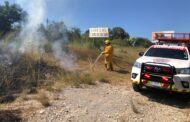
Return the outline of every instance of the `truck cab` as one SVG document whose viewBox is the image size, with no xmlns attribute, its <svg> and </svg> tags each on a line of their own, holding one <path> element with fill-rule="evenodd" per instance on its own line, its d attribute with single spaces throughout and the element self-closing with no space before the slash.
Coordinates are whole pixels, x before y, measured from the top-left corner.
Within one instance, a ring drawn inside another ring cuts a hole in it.
<svg viewBox="0 0 190 122">
<path fill-rule="evenodd" d="M 157 40 L 156 41 L 156 43 L 150 47 L 148 49 L 145 53 L 140 53 L 141 57 L 137 59 L 132 68 L 131 79 L 134 91 L 139 91 L 144 87 L 149 87 L 159 89 L 161 89 L 173 92 L 190 92 L 190 33 L 153 33 L 153 41 Z"/>
</svg>

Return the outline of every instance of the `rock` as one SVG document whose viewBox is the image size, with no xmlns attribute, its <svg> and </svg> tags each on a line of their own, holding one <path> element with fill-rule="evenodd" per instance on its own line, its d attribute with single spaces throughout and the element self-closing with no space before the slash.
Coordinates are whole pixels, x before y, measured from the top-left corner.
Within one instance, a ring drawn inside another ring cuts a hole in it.
<svg viewBox="0 0 190 122">
<path fill-rule="evenodd" d="M 140 118 L 139 121 L 143 122 L 143 118 Z"/>
<path fill-rule="evenodd" d="M 139 118 L 134 118 L 135 121 L 139 120 L 137 119 Z"/>
<path fill-rule="evenodd" d="M 44 110 L 40 110 L 39 113 L 42 114 L 46 111 Z"/>
<path fill-rule="evenodd" d="M 176 118 L 173 119 L 176 121 L 178 121 L 178 119 Z"/>
</svg>

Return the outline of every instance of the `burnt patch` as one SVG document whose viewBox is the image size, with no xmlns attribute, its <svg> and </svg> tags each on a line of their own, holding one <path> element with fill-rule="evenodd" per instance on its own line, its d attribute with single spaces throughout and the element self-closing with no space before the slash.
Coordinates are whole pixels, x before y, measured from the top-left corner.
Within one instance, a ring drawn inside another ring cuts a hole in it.
<svg viewBox="0 0 190 122">
<path fill-rule="evenodd" d="M 20 110 L 0 110 L 0 121 L 3 122 L 21 122 L 22 121 L 21 112 Z"/>
</svg>

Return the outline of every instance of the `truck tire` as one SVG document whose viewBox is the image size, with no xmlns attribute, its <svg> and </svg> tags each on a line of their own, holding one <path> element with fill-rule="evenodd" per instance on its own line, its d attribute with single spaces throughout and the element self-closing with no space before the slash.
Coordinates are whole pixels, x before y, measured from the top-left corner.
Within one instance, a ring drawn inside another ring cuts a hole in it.
<svg viewBox="0 0 190 122">
<path fill-rule="evenodd" d="M 138 84 L 133 83 L 132 85 L 134 90 L 134 91 L 138 92 L 142 91 L 142 86 Z"/>
</svg>

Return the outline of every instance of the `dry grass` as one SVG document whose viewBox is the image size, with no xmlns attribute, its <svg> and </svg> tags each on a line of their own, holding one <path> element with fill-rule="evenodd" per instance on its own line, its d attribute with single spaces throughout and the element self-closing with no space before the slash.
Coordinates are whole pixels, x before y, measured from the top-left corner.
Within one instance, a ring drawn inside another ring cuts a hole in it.
<svg viewBox="0 0 190 122">
<path fill-rule="evenodd" d="M 79 68 L 78 70 L 70 72 L 60 68 L 59 63 L 52 55 L 51 53 L 46 53 L 41 56 L 37 54 L 24 54 L 14 58 L 13 64 L 9 66 L 10 65 L 4 66 L 6 65 L 0 65 L 0 75 L 1 73 L 0 82 L 1 82 L 0 87 L 0 93 L 2 96 L 4 95 L 16 93 L 22 93 L 23 90 L 26 90 L 28 95 L 29 94 L 37 93 L 39 88 L 45 89 L 49 91 L 61 91 L 63 87 L 68 86 L 80 87 L 82 84 L 93 85 L 97 84 L 94 82 L 99 81 L 105 83 L 110 83 L 114 84 L 127 83 L 130 78 L 130 74 L 131 68 L 134 62 L 138 56 L 138 52 L 146 50 L 144 48 L 124 47 L 119 47 L 115 46 L 115 54 L 114 61 L 122 67 L 126 68 L 126 70 L 121 69 L 115 66 L 114 63 L 115 72 L 108 72 L 104 69 L 103 56 L 100 60 L 96 65 L 94 71 L 90 71 L 89 56 L 92 63 L 96 58 L 101 51 L 96 48 L 91 48 L 83 46 L 77 45 L 70 45 L 66 48 L 68 48 L 69 52 L 75 53 L 77 55 Z"/>
<path fill-rule="evenodd" d="M 22 117 L 21 116 L 22 112 L 19 110 L 0 110 L 0 121 L 3 122 L 21 122 L 22 121 Z"/>
<path fill-rule="evenodd" d="M 110 83 L 110 81 L 102 77 L 102 78 L 99 79 L 99 82 L 106 83 Z"/>
<path fill-rule="evenodd" d="M 16 98 L 16 96 L 12 95 L 8 95 L 0 97 L 0 103 L 3 104 L 9 103 L 13 102 Z"/>
<path fill-rule="evenodd" d="M 54 59 L 54 62 L 50 60 L 51 58 L 53 61 L 53 57 L 49 56 L 48 60 L 42 59 L 44 58 L 39 58 L 38 55 L 34 54 L 24 54 L 14 60 L 12 65 L 6 65 L 0 66 L 0 73 L 1 73 L 3 77 L 0 78 L 0 83 L 1 81 L 0 87 L 1 93 L 2 95 L 6 94 L 10 92 L 22 92 L 22 91 L 27 89 L 30 93 L 35 93 L 37 88 L 43 85 L 45 86 L 49 86 L 52 85 L 52 81 L 59 77 L 58 76 L 60 72 L 65 72 L 65 70 L 60 68 L 59 65 L 58 66 L 55 62 L 56 62 Z"/>
<path fill-rule="evenodd" d="M 97 77 L 98 79 L 97 80 L 102 83 L 109 83 L 111 82 L 107 79 L 106 78 L 103 74 L 99 74 Z"/>
<path fill-rule="evenodd" d="M 128 117 L 124 116 L 126 117 L 123 116 L 119 118 L 119 122 L 129 122 L 125 119 Z"/>
<path fill-rule="evenodd" d="M 51 105 L 50 102 L 50 101 L 47 95 L 43 92 L 42 92 L 40 93 L 39 93 L 36 99 L 38 101 L 45 107 L 49 107 Z"/>
<path fill-rule="evenodd" d="M 131 107 L 133 112 L 137 114 L 141 113 L 140 112 L 136 106 L 135 105 L 132 99 L 131 98 L 130 103 Z"/>
<path fill-rule="evenodd" d="M 25 89 L 20 95 L 20 98 L 25 101 L 28 101 L 29 99 L 28 95 L 27 97 L 28 93 Z"/>
<path fill-rule="evenodd" d="M 117 56 L 113 58 L 118 62 L 123 64 L 125 62 L 126 64 L 125 65 L 129 67 L 133 67 L 132 66 L 135 60 L 139 57 L 138 53 L 141 52 L 145 51 L 147 49 L 139 47 L 138 48 L 134 47 L 125 47 L 127 48 L 122 47 L 118 47 L 118 49 L 116 46 L 115 52 L 115 56 Z"/>
<path fill-rule="evenodd" d="M 75 46 L 70 45 L 69 47 L 70 51 L 74 52 L 78 56 L 78 60 L 79 70 L 78 70 L 71 72 L 62 72 L 59 74 L 59 78 L 57 81 L 62 83 L 53 82 L 58 84 L 60 85 L 58 86 L 57 86 L 52 89 L 52 84 L 48 85 L 51 87 L 49 89 L 56 91 L 57 88 L 59 92 L 62 89 L 57 87 L 63 86 L 64 87 L 68 85 L 76 87 L 80 87 L 81 84 L 94 85 L 96 84 L 95 81 L 100 81 L 100 82 L 116 84 L 121 83 L 125 83 L 129 81 L 130 77 L 130 72 L 133 64 L 135 60 L 139 57 L 138 53 L 142 51 L 145 51 L 145 48 L 125 47 L 115 47 L 115 54 L 114 61 L 122 67 L 126 68 L 124 69 L 118 68 L 114 63 L 115 71 L 116 72 L 108 72 L 104 69 L 103 58 L 103 56 L 100 60 L 95 67 L 95 71 L 91 71 L 90 67 L 89 58 L 90 56 L 91 62 L 91 63 L 95 60 L 99 53 L 99 50 L 97 49 L 82 48 Z M 47 58 L 44 56 L 49 63 L 48 64 L 50 65 L 55 64 L 55 61 Z"/>
<path fill-rule="evenodd" d="M 82 60 L 87 61 L 89 57 L 93 59 L 94 59 L 99 55 L 100 51 L 99 49 L 93 48 L 83 48 L 79 46 L 75 46 L 69 45 L 68 47 L 70 51 L 74 53 L 75 55 L 76 53 L 76 55 L 78 59 L 78 60 Z"/>
<path fill-rule="evenodd" d="M 135 61 L 139 56 L 138 55 L 139 52 L 147 50 L 144 48 L 137 47 L 139 48 L 131 47 L 115 47 L 114 59 L 113 59 L 120 67 L 116 66 L 115 62 L 114 65 L 113 63 L 115 72 L 109 72 L 105 70 L 104 64 L 103 57 L 99 60 L 95 66 L 93 72 L 90 68 L 90 65 L 93 63 L 96 58 L 96 57 L 88 59 L 88 56 L 86 55 L 87 58 L 84 60 L 79 60 L 78 63 L 80 67 L 80 72 L 82 72 L 89 73 L 93 80 L 96 81 L 104 82 L 113 84 L 114 85 L 121 85 L 119 84 L 125 85 L 130 83 L 130 77 L 131 69 Z M 123 69 L 119 68 L 122 67 L 125 69 Z M 80 52 L 78 52 L 79 54 L 80 56 Z M 90 52 L 89 53 L 91 56 Z M 96 56 L 98 56 L 97 54 Z"/>
<path fill-rule="evenodd" d="M 80 87 L 81 84 L 94 85 L 95 85 L 95 82 L 90 74 L 81 73 L 80 71 L 80 73 L 76 72 L 70 72 L 72 73 L 68 73 L 63 75 L 61 80 L 67 85 L 70 85 L 76 87 Z"/>
</svg>

